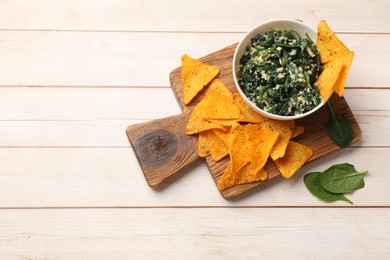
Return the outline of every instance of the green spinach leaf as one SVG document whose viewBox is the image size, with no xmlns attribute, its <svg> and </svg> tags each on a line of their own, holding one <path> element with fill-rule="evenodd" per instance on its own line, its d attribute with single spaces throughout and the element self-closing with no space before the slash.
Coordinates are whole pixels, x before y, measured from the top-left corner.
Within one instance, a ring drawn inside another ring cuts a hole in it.
<svg viewBox="0 0 390 260">
<path fill-rule="evenodd" d="M 306 174 L 304 177 L 304 183 L 307 188 L 313 195 L 322 200 L 327 202 L 331 202 L 339 200 L 342 200 L 347 202 L 351 204 L 353 204 L 353 202 L 351 201 L 342 194 L 334 193 L 328 191 L 321 185 L 320 178 L 322 174 L 322 172 L 313 172 Z"/>
<path fill-rule="evenodd" d="M 345 148 L 349 146 L 351 144 L 354 137 L 354 132 L 352 127 L 352 123 L 343 115 L 336 115 L 334 112 L 332 107 L 329 102 L 327 102 L 329 109 L 331 113 L 331 117 L 326 124 L 327 131 L 329 136 L 334 143 L 341 148 Z"/>
<path fill-rule="evenodd" d="M 320 177 L 320 181 L 323 188 L 330 192 L 337 193 L 349 193 L 361 188 L 363 188 L 365 184 L 363 179 L 365 175 L 368 171 L 357 172 L 354 166 L 345 162 L 344 164 L 338 164 L 331 167 L 322 173 Z"/>
</svg>

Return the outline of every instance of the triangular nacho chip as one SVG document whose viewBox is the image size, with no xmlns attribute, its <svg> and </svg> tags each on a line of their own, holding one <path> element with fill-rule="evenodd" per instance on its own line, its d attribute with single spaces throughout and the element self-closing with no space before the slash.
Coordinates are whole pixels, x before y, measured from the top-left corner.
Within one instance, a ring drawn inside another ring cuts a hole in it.
<svg viewBox="0 0 390 260">
<path fill-rule="evenodd" d="M 198 105 L 194 107 L 193 111 L 191 113 L 188 123 L 187 123 L 185 131 L 187 135 L 191 135 L 195 134 L 211 129 L 221 129 L 226 130 L 228 127 L 215 123 L 213 123 L 209 121 L 202 118 L 200 114 L 200 110 L 202 109 L 203 103 L 203 99 Z"/>
<path fill-rule="evenodd" d="M 182 71 L 182 79 L 183 101 L 184 105 L 188 105 L 197 94 L 217 76 L 219 72 L 219 68 L 216 66 L 209 65 L 192 58 L 187 55 L 183 55 L 181 59 Z"/>
<path fill-rule="evenodd" d="M 275 160 L 284 156 L 288 143 L 291 138 L 294 127 L 295 122 L 292 120 L 281 121 L 275 120 L 268 120 L 259 124 L 259 128 L 277 132 L 278 132 L 279 136 L 275 144 L 272 148 L 270 155 L 273 160 Z"/>
<path fill-rule="evenodd" d="M 225 131 L 221 129 L 213 129 L 214 133 L 222 140 L 223 140 L 226 146 L 228 146 L 228 143 L 231 135 L 230 130 L 231 129 L 227 129 L 227 131 Z"/>
<path fill-rule="evenodd" d="M 231 135 L 228 144 L 230 157 L 232 165 L 232 171 L 237 172 L 251 160 L 251 147 L 248 141 L 248 136 L 246 132 L 245 126 L 237 124 L 232 127 L 231 131 Z"/>
<path fill-rule="evenodd" d="M 291 138 L 294 138 L 300 135 L 305 131 L 304 127 L 296 125 L 294 125 L 293 133 L 292 134 Z"/>
<path fill-rule="evenodd" d="M 208 119 L 208 121 L 219 124 L 225 126 L 231 126 L 239 122 L 239 119 Z"/>
<path fill-rule="evenodd" d="M 267 161 L 270 155 L 270 153 L 277 140 L 279 136 L 279 132 L 266 129 L 262 129 L 258 124 L 250 124 L 245 127 L 247 128 L 248 140 L 251 146 L 252 156 L 250 164 L 250 171 L 253 175 L 257 175 L 259 171 L 263 168 Z M 259 180 L 264 181 L 267 179 L 267 175 L 261 174 L 262 178 Z"/>
<path fill-rule="evenodd" d="M 211 155 L 211 156 L 214 161 L 218 161 L 222 159 L 224 157 L 229 154 L 229 150 L 227 146 L 223 140 L 217 135 L 215 133 L 213 130 L 208 130 L 199 133 L 198 146 L 198 155 L 201 157 L 205 157 L 209 155 Z"/>
<path fill-rule="evenodd" d="M 267 118 L 261 115 L 252 109 L 238 93 L 233 93 L 233 98 L 234 102 L 238 105 L 240 112 L 240 116 L 239 121 L 241 122 L 254 123 L 260 123 L 267 120 Z"/>
<path fill-rule="evenodd" d="M 330 28 L 326 22 L 326 21 L 322 20 L 318 25 L 318 29 L 316 42 L 316 46 L 319 51 L 320 58 L 322 63 L 325 64 L 332 61 L 344 56 L 349 55 L 350 51 L 344 44 L 336 35 Z"/>
<path fill-rule="evenodd" d="M 234 103 L 232 94 L 223 83 L 219 80 L 215 78 L 210 85 L 202 102 L 204 103 L 200 112 L 203 119 L 225 119 L 229 120 L 234 119 L 238 119 L 240 115 L 240 111 L 236 103 Z"/>
<path fill-rule="evenodd" d="M 200 132 L 198 136 L 198 153 L 199 157 L 205 157 L 209 155 L 210 154 L 209 147 L 209 131 L 213 131 L 212 130 L 208 130 L 206 131 Z"/>
<path fill-rule="evenodd" d="M 239 172 L 238 177 L 235 183 L 235 185 L 249 183 L 259 181 L 264 181 L 267 179 L 268 175 L 268 173 L 263 168 L 258 171 L 254 172 L 252 171 L 250 165 L 252 164 L 248 164 L 242 168 Z"/>
<path fill-rule="evenodd" d="M 332 61 L 324 65 L 323 70 L 319 77 L 318 78 L 315 83 L 318 87 L 324 103 L 325 104 L 328 100 L 332 94 L 334 90 L 333 87 L 335 84 L 342 68 L 343 66 L 343 59 L 339 58 L 337 59 Z"/>
<path fill-rule="evenodd" d="M 213 130 L 209 130 L 208 132 L 209 137 L 207 138 L 209 139 L 208 142 L 209 150 L 213 161 L 218 161 L 220 160 L 229 154 L 229 149 L 224 140 L 221 139 Z"/>
<path fill-rule="evenodd" d="M 224 190 L 228 188 L 236 185 L 254 182 L 258 181 L 262 181 L 267 179 L 268 173 L 263 169 L 255 173 L 251 172 L 250 168 L 250 164 L 247 164 L 243 167 L 237 172 L 233 172 L 232 168 L 232 164 L 230 161 L 227 168 L 217 185 L 218 190 Z"/>
<path fill-rule="evenodd" d="M 238 178 L 238 172 L 234 172 L 233 169 L 233 165 L 231 160 L 222 176 L 218 182 L 217 187 L 219 190 L 223 190 L 228 188 L 229 187 L 234 186 Z"/>
<path fill-rule="evenodd" d="M 340 97 L 343 96 L 344 91 L 344 87 L 347 79 L 348 73 L 350 69 L 352 61 L 354 56 L 354 52 L 352 50 L 347 56 L 343 57 L 342 56 L 343 64 L 337 79 L 333 87 L 334 90 Z"/>
<path fill-rule="evenodd" d="M 274 162 L 284 178 L 289 178 L 311 157 L 313 153 L 312 149 L 306 146 L 296 142 L 290 141 L 287 147 L 284 157 L 277 160 Z"/>
</svg>

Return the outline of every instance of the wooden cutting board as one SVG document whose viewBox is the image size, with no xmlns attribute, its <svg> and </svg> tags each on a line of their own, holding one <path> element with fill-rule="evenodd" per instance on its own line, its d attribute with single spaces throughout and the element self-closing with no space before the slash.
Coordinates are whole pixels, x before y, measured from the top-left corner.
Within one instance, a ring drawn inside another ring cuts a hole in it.
<svg viewBox="0 0 390 260">
<path fill-rule="evenodd" d="M 183 169 L 199 159 L 197 152 L 197 136 L 187 136 L 184 131 L 190 114 L 195 105 L 203 98 L 206 91 L 202 91 L 187 107 L 182 104 L 183 96 L 181 85 L 181 66 L 170 73 L 170 81 L 172 89 L 184 114 L 177 115 L 140 124 L 130 126 L 125 130 L 148 183 L 152 188 L 159 188 L 167 181 L 181 173 Z M 314 153 L 309 162 L 336 151 L 340 149 L 329 139 L 325 127 L 325 123 L 330 117 L 330 113 L 326 105 L 316 112 L 305 118 L 297 120 L 296 124 L 305 127 L 305 132 L 293 140 L 313 148 Z M 218 77 L 233 93 L 238 91 L 234 84 L 231 65 L 236 44 L 235 44 L 201 58 L 199 60 L 208 64 L 217 66 L 221 69 Z M 257 182 L 239 185 L 232 187 L 220 192 L 225 199 L 231 199 L 244 194 L 269 182 L 281 175 L 273 161 L 269 159 L 265 167 L 270 176 L 266 182 Z M 329 100 L 336 114 L 343 114 L 351 121 L 355 136 L 352 143 L 357 142 L 361 137 L 361 131 L 357 122 L 345 99 L 334 95 Z M 215 163 L 209 155 L 205 161 L 216 184 L 226 169 L 229 162 L 229 156 Z"/>
</svg>

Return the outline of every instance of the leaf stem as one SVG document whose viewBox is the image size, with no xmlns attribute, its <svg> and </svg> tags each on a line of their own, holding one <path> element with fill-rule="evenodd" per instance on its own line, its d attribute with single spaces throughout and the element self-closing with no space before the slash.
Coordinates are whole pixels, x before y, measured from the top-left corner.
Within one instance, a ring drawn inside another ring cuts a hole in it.
<svg viewBox="0 0 390 260">
<path fill-rule="evenodd" d="M 333 119 L 339 132 L 342 133 L 342 131 L 336 118 L 336 116 L 332 107 L 329 101 L 327 102 L 326 102 L 328 106 L 331 113 Z"/>
<path fill-rule="evenodd" d="M 353 202 L 346 197 L 344 196 L 343 195 L 344 199 L 343 197 L 344 201 L 345 201 L 353 205 Z"/>
<path fill-rule="evenodd" d="M 328 106 L 330 111 L 333 118 L 335 118 L 335 115 L 332 107 L 329 101 L 327 102 L 326 102 Z"/>
</svg>

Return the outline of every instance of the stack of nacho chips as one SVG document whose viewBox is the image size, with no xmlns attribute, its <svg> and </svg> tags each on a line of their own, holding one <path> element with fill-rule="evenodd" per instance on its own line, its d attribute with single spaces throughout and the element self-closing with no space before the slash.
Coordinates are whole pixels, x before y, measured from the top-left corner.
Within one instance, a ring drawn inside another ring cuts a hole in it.
<svg viewBox="0 0 390 260">
<path fill-rule="evenodd" d="M 325 20 L 321 20 L 318 26 L 316 45 L 320 55 L 321 63 L 324 64 L 323 70 L 316 82 L 322 96 L 324 103 L 328 100 L 334 91 L 341 97 L 344 92 L 344 88 L 350 67 L 354 56 L 354 52 L 349 50 L 344 44 L 329 27 Z"/>
<path fill-rule="evenodd" d="M 267 180 L 269 174 L 263 169 L 269 158 L 273 160 L 283 176 L 289 178 L 312 156 L 313 151 L 308 147 L 290 140 L 304 131 L 303 127 L 297 126 L 294 121 L 280 121 L 269 119 L 260 115 L 250 108 L 238 93 L 232 94 L 228 88 L 219 79 L 215 79 L 203 85 L 209 85 L 204 98 L 194 107 L 185 130 L 188 135 L 199 134 L 198 153 L 200 157 L 210 156 L 214 161 L 218 161 L 227 156 L 231 158 L 226 170 L 218 183 L 218 189 L 222 190 L 240 184 Z M 181 71 L 190 71 L 185 68 Z M 182 77 L 191 77 L 189 74 Z"/>
</svg>

